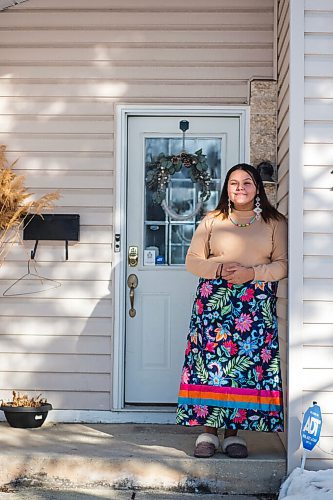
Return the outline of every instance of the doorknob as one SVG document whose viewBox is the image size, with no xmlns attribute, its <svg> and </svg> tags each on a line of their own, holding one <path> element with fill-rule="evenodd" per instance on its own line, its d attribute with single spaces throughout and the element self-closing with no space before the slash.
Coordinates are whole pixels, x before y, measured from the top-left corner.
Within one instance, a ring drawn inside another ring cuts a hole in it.
<svg viewBox="0 0 333 500">
<path fill-rule="evenodd" d="M 129 310 L 129 315 L 131 318 L 135 317 L 136 313 L 136 311 L 134 307 L 135 289 L 138 285 L 138 279 L 136 275 L 134 274 L 130 274 L 127 280 L 127 284 L 130 289 L 130 304 L 131 306 Z"/>
</svg>

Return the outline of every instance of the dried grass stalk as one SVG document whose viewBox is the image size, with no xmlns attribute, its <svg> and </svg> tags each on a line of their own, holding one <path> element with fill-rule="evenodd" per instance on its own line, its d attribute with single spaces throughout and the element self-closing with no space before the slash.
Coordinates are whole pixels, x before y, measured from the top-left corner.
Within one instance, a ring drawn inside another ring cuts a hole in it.
<svg viewBox="0 0 333 500">
<path fill-rule="evenodd" d="M 41 394 L 36 397 L 29 397 L 29 396 L 25 394 L 22 395 L 18 392 L 14 391 L 12 392 L 13 396 L 13 400 L 9 402 L 6 402 L 2 401 L 2 406 L 26 407 L 35 407 L 33 408 L 39 407 L 47 403 L 47 399 L 45 398 L 41 398 Z"/>
<path fill-rule="evenodd" d="M 30 200 L 33 193 L 29 193 L 24 186 L 24 176 L 15 174 L 12 168 L 16 165 L 17 160 L 10 164 L 6 156 L 6 146 L 1 144 L 0 149 L 0 267 L 5 259 L 5 258 L 14 243 L 19 241 L 19 231 L 23 227 L 25 219 L 28 214 L 33 214 L 38 215 L 43 211 L 52 208 L 55 200 L 59 199 L 59 193 L 55 192 L 47 194 L 36 200 Z"/>
</svg>

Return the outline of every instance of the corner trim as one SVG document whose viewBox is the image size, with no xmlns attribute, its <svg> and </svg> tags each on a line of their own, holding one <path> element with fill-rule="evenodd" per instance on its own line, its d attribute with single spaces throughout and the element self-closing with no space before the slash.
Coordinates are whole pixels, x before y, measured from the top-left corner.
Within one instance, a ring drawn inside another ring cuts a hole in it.
<svg viewBox="0 0 333 500">
<path fill-rule="evenodd" d="M 302 415 L 302 360 L 303 300 L 303 215 L 304 129 L 304 0 L 290 0 L 290 79 L 289 124 L 289 205 L 288 209 L 289 219 L 289 265 L 288 296 L 289 304 L 288 313 L 289 335 L 288 359 L 288 473 L 300 465 L 302 451 L 300 445 L 300 434 Z"/>
</svg>

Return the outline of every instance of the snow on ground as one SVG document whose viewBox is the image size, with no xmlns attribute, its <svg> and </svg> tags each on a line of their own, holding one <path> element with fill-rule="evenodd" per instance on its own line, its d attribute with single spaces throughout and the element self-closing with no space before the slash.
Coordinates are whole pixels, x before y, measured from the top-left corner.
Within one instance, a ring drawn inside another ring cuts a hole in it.
<svg viewBox="0 0 333 500">
<path fill-rule="evenodd" d="M 279 500 L 333 500 L 333 469 L 315 471 L 301 470 L 300 468 L 296 468 L 290 475 L 282 485 L 279 496 Z"/>
</svg>

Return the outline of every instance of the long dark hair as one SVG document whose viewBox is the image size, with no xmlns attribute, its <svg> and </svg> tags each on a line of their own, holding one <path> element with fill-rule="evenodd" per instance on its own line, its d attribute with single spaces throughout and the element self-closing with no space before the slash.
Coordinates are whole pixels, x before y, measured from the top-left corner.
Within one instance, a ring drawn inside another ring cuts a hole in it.
<svg viewBox="0 0 333 500">
<path fill-rule="evenodd" d="M 272 219 L 279 220 L 285 217 L 272 206 L 267 197 L 264 187 L 263 182 L 257 169 L 250 164 L 240 163 L 241 164 L 234 165 L 227 173 L 224 183 L 219 201 L 215 210 L 219 212 L 216 215 L 223 214 L 223 218 L 228 218 L 228 182 L 231 174 L 237 170 L 242 170 L 247 172 L 251 177 L 256 187 L 260 200 L 262 211 L 261 215 L 264 221 L 267 222 Z M 233 204 L 231 201 L 231 206 L 233 209 Z"/>
</svg>

